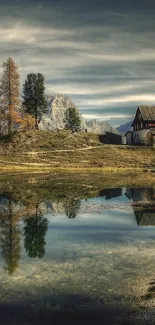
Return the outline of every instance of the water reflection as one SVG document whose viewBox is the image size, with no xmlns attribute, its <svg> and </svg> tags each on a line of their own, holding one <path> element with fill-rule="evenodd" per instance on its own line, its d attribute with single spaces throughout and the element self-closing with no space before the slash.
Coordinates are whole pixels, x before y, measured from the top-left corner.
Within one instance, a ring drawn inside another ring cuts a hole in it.
<svg viewBox="0 0 155 325">
<path fill-rule="evenodd" d="M 114 198 L 118 197 L 122 195 L 122 188 L 107 188 L 109 189 L 104 189 L 99 192 L 99 196 L 101 196 L 105 197 L 106 200 L 113 198 Z"/>
<path fill-rule="evenodd" d="M 66 215 L 69 218 L 75 218 L 77 215 L 79 211 L 81 205 L 81 201 L 79 198 L 78 200 L 73 198 L 72 197 L 69 201 L 65 202 L 64 203 L 64 207 Z"/>
<path fill-rule="evenodd" d="M 1 208 L 0 229 L 0 241 L 1 253 L 4 259 L 5 263 L 5 269 L 9 275 L 12 275 L 18 266 L 18 265 L 20 258 L 20 241 L 21 233 L 19 225 L 20 218 L 20 214 L 19 214 L 14 211 L 14 207 L 16 206 L 16 203 L 11 200 L 12 199 L 1 198 Z"/>
<path fill-rule="evenodd" d="M 46 254 L 46 240 L 48 229 L 54 237 L 55 228 L 49 227 L 51 220 L 51 216 L 55 216 L 55 222 L 57 222 L 59 216 L 64 216 L 66 219 L 80 219 L 76 216 L 83 216 L 86 212 L 89 217 L 85 220 L 81 221 L 80 225 L 81 229 L 80 240 L 82 240 L 82 233 L 84 226 L 87 235 L 87 239 L 90 238 L 90 229 L 96 229 L 99 222 L 99 228 L 103 226 L 106 231 L 106 224 L 103 217 L 107 211 L 106 201 L 108 201 L 110 214 L 107 222 L 112 222 L 116 230 L 116 222 L 114 216 L 120 215 L 121 207 L 121 203 L 126 197 L 127 202 L 133 210 L 135 217 L 138 226 L 155 226 L 155 188 L 128 188 L 124 189 L 118 188 L 106 188 L 98 192 L 98 198 L 92 198 L 88 195 L 84 196 L 70 194 L 62 197 L 56 193 L 51 199 L 44 194 L 43 198 L 33 191 L 27 191 L 27 196 L 20 197 L 7 192 L 1 193 L 0 200 L 0 243 L 1 253 L 5 265 L 5 269 L 8 275 L 13 275 L 19 264 L 21 252 L 21 248 L 24 249 L 28 257 L 32 259 L 43 258 Z M 97 209 L 100 205 L 101 218 L 98 220 L 91 210 L 94 205 L 96 208 L 96 213 L 100 212 Z M 73 222 L 65 224 L 69 231 L 70 224 L 76 228 L 80 224 L 75 220 Z M 109 238 L 109 234 L 105 232 L 97 235 L 98 240 L 104 237 Z M 125 222 L 125 218 L 121 218 L 121 223 Z M 132 215 L 129 210 L 129 219 Z M 42 191 L 45 191 L 43 186 Z M 72 236 L 74 236 L 72 229 Z M 92 217 L 94 221 L 92 222 Z M 71 235 L 69 235 L 71 240 Z"/>
<path fill-rule="evenodd" d="M 23 231 L 24 241 L 24 246 L 29 257 L 34 258 L 39 257 L 37 258 L 41 258 L 44 256 L 45 252 L 45 247 L 46 243 L 45 238 L 47 232 L 48 226 L 48 222 L 47 218 L 43 217 L 42 211 L 39 207 L 39 203 L 37 203 L 35 207 L 35 215 L 28 218 L 24 219 L 24 227 Z"/>
<path fill-rule="evenodd" d="M 126 196 L 131 200 L 133 200 L 132 206 L 136 217 L 137 224 L 140 226 L 155 226 L 155 189 L 153 188 L 128 188 L 126 191 Z"/>
</svg>

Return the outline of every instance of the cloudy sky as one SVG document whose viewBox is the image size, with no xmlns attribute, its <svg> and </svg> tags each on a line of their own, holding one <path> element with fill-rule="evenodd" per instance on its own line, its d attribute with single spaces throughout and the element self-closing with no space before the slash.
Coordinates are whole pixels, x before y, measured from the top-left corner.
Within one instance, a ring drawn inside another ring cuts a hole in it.
<svg viewBox="0 0 155 325">
<path fill-rule="evenodd" d="M 22 85 L 28 73 L 39 72 L 45 75 L 46 94 L 61 93 L 68 95 L 76 104 L 86 119 L 108 120 L 112 126 L 117 126 L 131 120 L 137 105 L 144 104 L 155 104 L 155 4 L 154 0 L 60 0 L 47 0 L 43 1 L 29 0 L 25 1 L 15 0 L 0 0 L 0 62 L 6 60 L 8 56 L 12 56 L 18 65 L 21 77 Z"/>
</svg>

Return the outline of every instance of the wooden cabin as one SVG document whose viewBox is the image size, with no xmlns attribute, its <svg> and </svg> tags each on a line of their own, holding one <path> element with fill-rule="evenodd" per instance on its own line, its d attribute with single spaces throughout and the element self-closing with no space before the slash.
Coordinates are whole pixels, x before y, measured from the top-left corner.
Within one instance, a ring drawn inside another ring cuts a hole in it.
<svg viewBox="0 0 155 325">
<path fill-rule="evenodd" d="M 155 106 L 139 106 L 137 109 L 135 117 L 132 124 L 133 130 L 133 144 L 138 145 L 155 145 Z"/>
</svg>

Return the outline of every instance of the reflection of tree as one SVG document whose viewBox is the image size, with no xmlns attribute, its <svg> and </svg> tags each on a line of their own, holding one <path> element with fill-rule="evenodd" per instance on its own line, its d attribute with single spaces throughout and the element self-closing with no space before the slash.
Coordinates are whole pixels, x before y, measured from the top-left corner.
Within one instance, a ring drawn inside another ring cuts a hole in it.
<svg viewBox="0 0 155 325">
<path fill-rule="evenodd" d="M 81 205 L 81 200 L 72 198 L 70 200 L 64 203 L 65 211 L 66 215 L 70 218 L 75 218 L 77 215 Z"/>
<path fill-rule="evenodd" d="M 4 217 L 4 215 L 3 215 L 0 220 L 0 246 L 2 251 L 2 255 L 4 259 L 6 265 L 5 268 L 9 275 L 12 275 L 18 266 L 18 264 L 20 257 L 20 231 L 18 221 L 19 219 L 13 213 L 13 202 L 10 198 L 8 201 L 8 207 Z"/>
<path fill-rule="evenodd" d="M 44 256 L 45 252 L 45 246 L 46 244 L 45 237 L 48 227 L 48 219 L 44 218 L 39 208 L 39 204 L 37 202 L 35 209 L 35 215 L 25 220 L 24 235 L 24 246 L 27 252 L 29 257 L 34 258 L 36 257 L 41 258 Z"/>
</svg>

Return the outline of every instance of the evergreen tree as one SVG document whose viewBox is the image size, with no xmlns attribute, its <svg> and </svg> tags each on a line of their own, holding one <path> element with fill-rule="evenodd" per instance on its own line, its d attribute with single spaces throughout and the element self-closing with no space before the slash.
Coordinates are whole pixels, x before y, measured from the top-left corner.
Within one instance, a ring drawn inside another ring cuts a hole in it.
<svg viewBox="0 0 155 325">
<path fill-rule="evenodd" d="M 26 112 L 34 116 L 35 120 L 35 128 L 38 129 L 38 122 L 43 114 L 47 112 L 47 101 L 44 93 L 45 89 L 44 83 L 44 79 L 43 75 L 39 73 L 38 74 L 30 73 L 32 74 L 28 74 L 27 79 L 24 84 L 23 87 L 23 94 L 24 104 L 26 108 Z"/>
<path fill-rule="evenodd" d="M 37 258 L 41 258 L 44 256 L 45 252 L 45 246 L 46 244 L 45 237 L 48 227 L 48 220 L 42 216 L 42 215 L 39 209 L 39 205 L 37 203 L 36 205 L 36 212 L 35 216 L 28 218 L 25 221 L 24 234 L 24 246 L 29 257 L 34 258 L 39 257 Z"/>
<path fill-rule="evenodd" d="M 4 61 L 3 64 L 3 68 L 4 68 L 2 76 L 0 80 L 0 111 L 1 127 L 3 123 L 7 125 L 9 134 L 13 131 L 16 125 L 19 121 L 19 111 L 21 103 L 20 100 L 20 79 L 17 66 L 16 65 L 14 61 L 10 56 L 5 63 Z"/>
<path fill-rule="evenodd" d="M 79 113 L 77 109 L 73 107 L 67 109 L 64 115 L 64 121 L 66 130 L 67 129 L 75 130 L 77 132 L 81 130 L 81 119 Z"/>
</svg>

